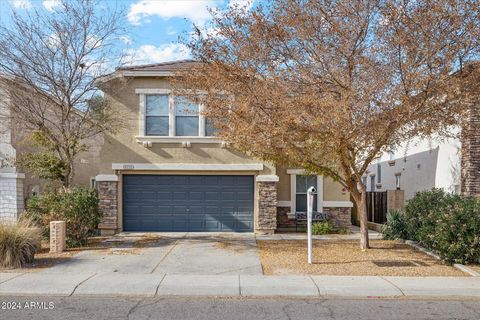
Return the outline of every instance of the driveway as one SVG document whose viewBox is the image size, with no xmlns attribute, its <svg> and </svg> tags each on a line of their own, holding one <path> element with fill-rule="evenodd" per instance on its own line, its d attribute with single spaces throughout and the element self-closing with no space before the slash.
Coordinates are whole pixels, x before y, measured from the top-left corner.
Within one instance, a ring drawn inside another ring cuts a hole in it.
<svg viewBox="0 0 480 320">
<path fill-rule="evenodd" d="M 246 234 L 242 233 L 123 233 L 107 239 L 104 244 L 109 245 L 104 249 L 83 251 L 64 262 L 58 264 L 42 271 L 46 273 L 69 273 L 90 272 L 99 273 L 110 272 L 144 274 L 175 274 L 198 275 L 262 275 L 262 269 L 254 235 L 250 233 Z"/>
</svg>

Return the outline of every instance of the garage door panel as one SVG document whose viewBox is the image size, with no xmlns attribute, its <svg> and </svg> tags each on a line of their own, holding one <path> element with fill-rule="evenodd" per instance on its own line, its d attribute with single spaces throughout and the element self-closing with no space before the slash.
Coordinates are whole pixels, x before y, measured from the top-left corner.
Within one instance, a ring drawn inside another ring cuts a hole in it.
<svg viewBox="0 0 480 320">
<path fill-rule="evenodd" d="M 253 176 L 212 176 L 150 175 L 125 175 L 123 179 L 123 191 L 124 231 L 253 231 Z"/>
</svg>

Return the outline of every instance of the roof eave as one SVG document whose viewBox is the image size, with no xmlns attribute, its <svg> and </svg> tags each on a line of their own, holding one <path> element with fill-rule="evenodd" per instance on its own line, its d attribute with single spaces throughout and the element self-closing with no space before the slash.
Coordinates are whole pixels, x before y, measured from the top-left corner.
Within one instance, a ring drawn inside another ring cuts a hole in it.
<svg viewBox="0 0 480 320">
<path fill-rule="evenodd" d="M 123 72 L 122 70 L 122 75 L 126 77 L 133 77 L 131 76 L 138 77 L 163 77 L 174 76 L 175 74 L 174 72 L 170 71 L 132 71 L 124 70 Z"/>
</svg>

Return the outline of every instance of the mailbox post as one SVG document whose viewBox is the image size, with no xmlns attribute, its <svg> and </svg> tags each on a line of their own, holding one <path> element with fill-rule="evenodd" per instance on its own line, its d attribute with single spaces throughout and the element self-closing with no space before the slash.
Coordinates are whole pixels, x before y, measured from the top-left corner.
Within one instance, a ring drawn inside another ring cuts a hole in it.
<svg viewBox="0 0 480 320">
<path fill-rule="evenodd" d="M 307 194 L 307 222 L 308 254 L 308 263 L 312 265 L 312 222 L 313 208 L 314 194 L 316 190 L 313 186 L 308 189 Z"/>
</svg>

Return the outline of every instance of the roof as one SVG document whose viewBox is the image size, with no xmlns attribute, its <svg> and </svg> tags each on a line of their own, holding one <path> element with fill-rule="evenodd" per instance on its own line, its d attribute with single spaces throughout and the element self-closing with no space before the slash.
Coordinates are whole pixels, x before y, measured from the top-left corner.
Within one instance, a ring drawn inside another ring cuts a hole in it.
<svg viewBox="0 0 480 320">
<path fill-rule="evenodd" d="M 131 66 L 118 68 L 118 70 L 125 71 L 147 71 L 156 72 L 160 71 L 167 72 L 172 72 L 176 71 L 190 68 L 195 66 L 198 62 L 194 60 L 180 60 L 176 61 L 172 61 L 152 64 L 138 65 Z"/>
<path fill-rule="evenodd" d="M 163 77 L 174 76 L 176 72 L 192 68 L 200 62 L 193 60 L 176 60 L 178 61 L 173 61 L 151 64 L 139 65 L 127 66 L 118 68 L 112 73 L 103 76 L 96 80 L 96 84 L 100 85 L 118 77 Z"/>
</svg>

